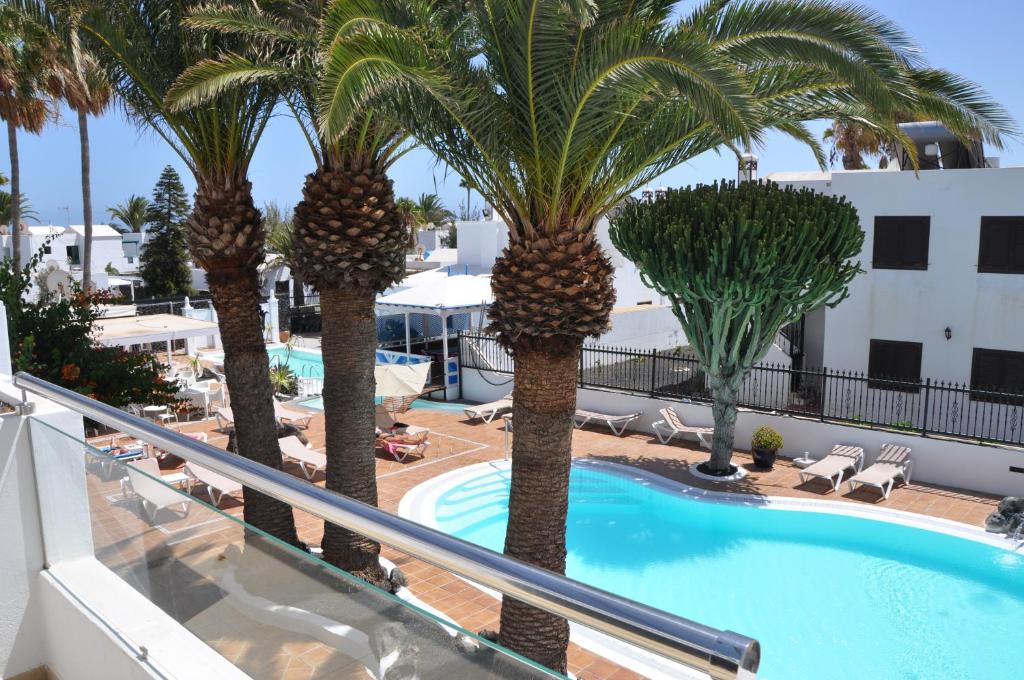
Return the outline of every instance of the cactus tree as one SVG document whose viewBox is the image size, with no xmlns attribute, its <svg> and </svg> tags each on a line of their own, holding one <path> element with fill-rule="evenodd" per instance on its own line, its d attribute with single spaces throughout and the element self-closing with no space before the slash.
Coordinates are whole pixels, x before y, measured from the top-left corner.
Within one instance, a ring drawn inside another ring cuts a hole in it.
<svg viewBox="0 0 1024 680">
<path fill-rule="evenodd" d="M 738 185 L 722 183 L 672 191 L 653 203 L 635 203 L 626 207 L 612 223 L 611 238 L 616 247 L 637 265 L 647 283 L 668 298 L 688 340 L 708 374 L 713 395 L 714 432 L 711 459 L 700 468 L 711 474 L 727 474 L 731 468 L 737 396 L 753 365 L 764 357 L 783 326 L 824 305 L 835 306 L 848 295 L 848 285 L 861 268 L 853 259 L 860 251 L 864 239 L 855 208 L 843 199 L 766 183 L 748 182 Z"/>
</svg>

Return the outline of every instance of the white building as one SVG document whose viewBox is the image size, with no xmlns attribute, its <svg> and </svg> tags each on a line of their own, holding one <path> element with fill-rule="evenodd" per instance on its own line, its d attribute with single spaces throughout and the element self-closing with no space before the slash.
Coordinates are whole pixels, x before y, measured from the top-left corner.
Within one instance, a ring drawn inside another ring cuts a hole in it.
<svg viewBox="0 0 1024 680">
<path fill-rule="evenodd" d="M 42 249 L 44 262 L 54 262 L 63 269 L 73 274 L 81 268 L 84 249 L 84 225 L 72 225 L 67 228 L 53 225 L 39 226 L 30 226 L 22 224 L 20 233 L 22 257 L 26 259 Z M 144 235 L 140 234 L 123 235 L 108 224 L 98 224 L 93 226 L 93 241 L 92 251 L 94 272 L 104 272 L 109 265 L 119 272 L 134 271 L 138 269 L 138 257 Z M 5 232 L 0 238 L 0 246 L 3 256 L 10 256 L 12 252 L 12 237 Z"/>
<path fill-rule="evenodd" d="M 954 381 L 980 387 L 1024 390 L 1024 168 L 968 167 L 914 171 L 886 170 L 780 173 L 768 176 L 778 183 L 846 197 L 857 210 L 865 236 L 860 262 L 864 272 L 852 281 L 849 297 L 834 309 L 823 309 L 807 317 L 805 324 L 805 366 L 854 371 L 912 380 Z"/>
<path fill-rule="evenodd" d="M 609 237 L 609 221 L 603 218 L 596 226 L 597 238 L 615 267 L 614 282 L 617 298 L 611 321 L 612 328 L 597 341 L 603 344 L 618 345 L 638 349 L 669 349 L 686 344 L 686 338 L 665 299 L 643 283 L 635 266 L 614 248 Z M 461 221 L 456 223 L 458 231 L 458 260 L 453 270 L 470 274 L 489 274 L 494 264 L 508 243 L 508 229 L 504 222 L 497 220 Z"/>
</svg>

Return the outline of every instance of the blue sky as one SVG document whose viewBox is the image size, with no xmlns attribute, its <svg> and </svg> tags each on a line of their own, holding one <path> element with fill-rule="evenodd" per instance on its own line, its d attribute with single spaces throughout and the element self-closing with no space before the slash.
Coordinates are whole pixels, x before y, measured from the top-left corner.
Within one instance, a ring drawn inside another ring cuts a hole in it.
<svg viewBox="0 0 1024 680">
<path fill-rule="evenodd" d="M 862 3 L 878 10 L 899 24 L 918 42 L 931 64 L 957 72 L 981 84 L 993 98 L 1003 104 L 1020 124 L 1024 124 L 1024 90 L 1021 86 L 1021 28 L 1024 24 L 1024 3 L 1017 0 L 866 0 Z M 94 221 L 107 222 L 106 208 L 122 201 L 132 193 L 149 196 L 163 166 L 170 163 L 180 171 L 191 194 L 195 184 L 181 161 L 159 138 L 126 122 L 116 110 L 91 122 Z M 78 134 L 73 118 L 66 116 L 61 122 L 46 129 L 40 137 L 19 133 L 23 188 L 43 223 L 65 224 L 82 222 Z M 272 201 L 292 206 L 299 198 L 303 179 L 313 166 L 309 152 L 292 120 L 282 115 L 271 122 L 252 165 L 251 175 L 257 204 Z M 458 179 L 426 152 L 418 149 L 399 161 L 392 173 L 398 195 L 418 196 L 422 192 L 438 192 L 452 210 L 466 197 L 458 185 Z M 667 173 L 660 184 L 675 186 L 735 176 L 735 160 L 730 156 L 707 153 Z M 806 148 L 781 136 L 770 136 L 760 153 L 760 172 L 815 169 L 814 159 Z M 1024 142 L 1011 141 L 1007 149 L 988 153 L 1001 156 L 1003 165 L 1024 165 Z M 0 145 L 0 171 L 9 172 L 9 154 L 5 135 Z M 813 126 L 818 133 L 827 126 L 824 122 Z"/>
</svg>

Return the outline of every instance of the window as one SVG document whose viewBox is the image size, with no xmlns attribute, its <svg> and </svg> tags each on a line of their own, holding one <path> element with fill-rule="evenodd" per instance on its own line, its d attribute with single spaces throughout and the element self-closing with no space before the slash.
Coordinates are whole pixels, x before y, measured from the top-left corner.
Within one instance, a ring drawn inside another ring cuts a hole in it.
<svg viewBox="0 0 1024 680">
<path fill-rule="evenodd" d="M 978 261 L 978 272 L 984 273 L 1024 274 L 1024 215 L 1015 217 L 982 217 Z"/>
<path fill-rule="evenodd" d="M 46 244 L 45 246 L 44 244 L 43 250 L 44 254 L 48 255 L 52 254 L 52 250 L 50 245 Z"/>
<path fill-rule="evenodd" d="M 77 245 L 75 246 L 66 246 L 66 253 L 68 261 L 72 265 L 80 265 L 79 256 L 79 249 Z"/>
<path fill-rule="evenodd" d="M 993 393 L 1024 393 L 1024 352 L 1020 352 L 975 348 L 973 352 L 971 379 L 972 400 L 1019 404 L 1024 402 L 1024 397 L 1008 398 Z"/>
<path fill-rule="evenodd" d="M 134 257 L 129 256 L 128 258 L 127 256 L 127 263 L 129 264 L 133 264 L 134 262 Z"/>
<path fill-rule="evenodd" d="M 919 392 L 919 385 L 910 383 L 920 383 L 922 343 L 881 340 L 871 339 L 870 344 L 868 375 L 869 373 L 869 388 L 915 392 Z"/>
<path fill-rule="evenodd" d="M 930 222 L 930 216 L 880 216 L 875 218 L 873 254 L 873 267 L 877 269 L 895 269 L 926 270 L 928 266 L 928 257 Z"/>
</svg>

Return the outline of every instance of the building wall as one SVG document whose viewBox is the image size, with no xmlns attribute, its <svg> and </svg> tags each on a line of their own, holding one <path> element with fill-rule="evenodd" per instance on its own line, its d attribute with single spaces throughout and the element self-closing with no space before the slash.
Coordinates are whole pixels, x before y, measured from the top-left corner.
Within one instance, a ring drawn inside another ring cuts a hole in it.
<svg viewBox="0 0 1024 680">
<path fill-rule="evenodd" d="M 778 181 L 846 197 L 856 207 L 866 236 L 860 260 L 864 272 L 850 284 L 850 297 L 834 309 L 825 310 L 821 361 L 830 369 L 867 371 L 870 339 L 922 342 L 922 378 L 969 382 L 973 348 L 1024 351 L 1024 275 L 977 273 L 981 216 L 1024 215 L 1024 168 L 1002 168 L 913 172 L 871 171 L 833 172 L 830 178 L 789 180 L 783 175 L 769 177 Z M 872 269 L 872 265 L 874 217 L 890 215 L 930 215 L 928 270 L 922 271 Z M 946 326 L 953 332 L 949 342 L 944 336 Z"/>
</svg>

